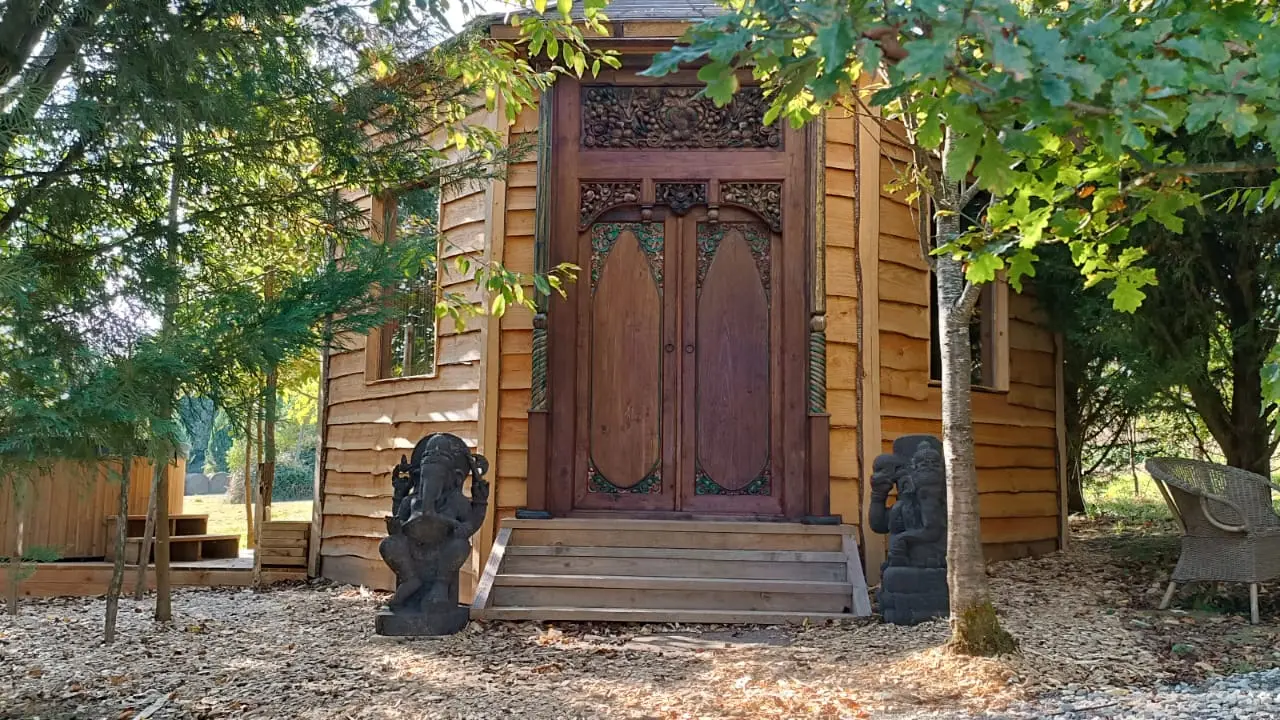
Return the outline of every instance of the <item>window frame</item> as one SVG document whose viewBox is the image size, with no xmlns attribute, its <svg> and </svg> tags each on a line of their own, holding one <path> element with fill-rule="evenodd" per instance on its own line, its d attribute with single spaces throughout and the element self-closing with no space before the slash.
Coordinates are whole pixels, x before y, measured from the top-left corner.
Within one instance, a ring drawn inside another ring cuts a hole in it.
<svg viewBox="0 0 1280 720">
<path fill-rule="evenodd" d="M 1009 327 L 1009 290 L 1006 272 L 998 271 L 996 279 L 982 287 L 978 307 L 986 303 L 988 307 L 980 315 L 981 326 L 980 330 L 983 378 L 981 383 L 970 382 L 970 389 L 988 393 L 1007 393 L 1009 389 L 1009 367 L 1010 355 L 1008 339 Z M 935 273 L 931 264 L 925 277 L 929 285 L 927 290 L 929 335 L 927 376 L 929 387 L 941 387 L 941 367 L 935 367 L 935 357 L 940 357 L 940 334 L 938 326 L 941 314 L 937 312 L 937 290 Z M 936 230 L 932 212 L 930 207 L 929 221 L 920 223 L 922 232 L 930 233 L 926 243 L 932 248 L 932 234 Z M 939 374 L 935 380 L 935 371 Z"/>
<path fill-rule="evenodd" d="M 980 328 L 982 364 L 983 377 L 980 383 L 970 382 L 972 390 L 993 393 L 1005 393 L 1009 391 L 1009 349 L 1008 340 L 1009 318 L 1009 288 L 1006 275 L 1002 270 L 993 282 L 983 285 L 978 303 L 980 308 L 986 306 L 980 317 Z M 929 295 L 929 354 L 928 373 L 930 386 L 940 387 L 941 367 L 935 367 L 935 358 L 940 357 L 940 332 L 938 326 L 939 315 L 936 311 L 936 277 L 931 269 L 927 275 L 930 284 Z"/>
<path fill-rule="evenodd" d="M 365 378 L 366 384 L 428 379 L 439 376 L 440 324 L 432 309 L 432 322 L 434 329 L 432 341 L 432 354 L 429 372 L 409 375 L 387 375 L 391 359 L 391 341 L 395 334 L 388 330 L 400 321 L 393 320 L 372 329 L 367 336 L 365 350 Z M 398 226 L 398 199 L 403 194 L 428 187 L 431 183 L 423 183 L 407 186 L 372 197 L 370 232 L 375 241 L 394 243 Z M 442 221 L 445 203 L 443 189 L 437 189 L 437 225 L 436 256 L 431 283 L 434 298 L 437 303 L 441 296 L 441 249 L 445 241 Z"/>
</svg>

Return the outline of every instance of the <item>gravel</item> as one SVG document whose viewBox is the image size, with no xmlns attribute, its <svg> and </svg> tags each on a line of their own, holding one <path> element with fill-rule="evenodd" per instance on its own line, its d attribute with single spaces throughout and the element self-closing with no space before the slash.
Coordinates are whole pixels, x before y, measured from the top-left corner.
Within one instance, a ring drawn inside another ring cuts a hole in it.
<svg viewBox="0 0 1280 720">
<path fill-rule="evenodd" d="M 876 715 L 884 720 L 1027 720 L 1043 718 L 1062 720 L 1263 720 L 1280 719 L 1280 668 L 1264 671 L 1225 676 L 1202 684 L 1191 685 L 1184 683 L 1149 689 L 1113 688 L 1102 690 L 1082 690 L 1070 689 L 1026 703 L 1021 703 L 1000 712 L 980 714 L 958 713 L 947 710 L 923 711 L 918 710 Z"/>
</svg>

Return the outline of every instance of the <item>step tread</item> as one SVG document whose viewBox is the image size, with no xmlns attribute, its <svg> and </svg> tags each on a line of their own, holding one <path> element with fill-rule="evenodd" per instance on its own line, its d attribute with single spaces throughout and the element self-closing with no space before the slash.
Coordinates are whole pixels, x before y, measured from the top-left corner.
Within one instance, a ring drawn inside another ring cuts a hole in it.
<svg viewBox="0 0 1280 720">
<path fill-rule="evenodd" d="M 845 563 L 847 558 L 843 552 L 826 551 L 770 550 L 728 550 L 677 548 L 537 545 L 518 545 L 507 547 L 506 554 L 524 556 L 585 557 L 638 558 L 739 561 L 750 562 L 802 562 Z"/>
<path fill-rule="evenodd" d="M 651 609 L 613 608 L 589 608 L 554 606 L 507 606 L 471 610 L 473 619 L 490 621 L 507 620 L 631 622 L 669 622 L 699 624 L 794 624 L 823 622 L 828 620 L 867 622 L 864 618 L 844 613 L 784 611 Z"/>
<path fill-rule="evenodd" d="M 171 520 L 208 519 L 209 514 L 171 514 L 167 517 Z M 142 515 L 128 515 L 127 518 L 130 521 L 146 521 L 147 515 Z M 104 518 L 103 523 L 110 523 L 117 520 L 119 516 L 111 515 Z"/>
<path fill-rule="evenodd" d="M 709 521 L 675 520 L 648 520 L 601 518 L 558 518 L 547 520 L 532 520 L 508 518 L 502 521 L 502 527 L 517 529 L 578 530 L 602 530 L 614 532 L 635 531 L 701 533 L 744 533 L 810 535 L 840 535 L 853 533 L 853 525 L 809 525 L 793 522 Z"/>
<path fill-rule="evenodd" d="M 180 542 L 239 540 L 240 536 L 235 534 L 199 534 L 195 535 L 172 535 L 168 538 L 171 543 Z M 140 536 L 131 536 L 126 539 L 127 543 L 138 543 L 144 539 Z"/>
<path fill-rule="evenodd" d="M 722 592 L 760 592 L 814 594 L 852 594 L 853 586 L 848 582 L 792 580 L 767 580 L 724 578 L 602 575 L 532 574 L 510 574 L 500 573 L 495 577 L 494 586 L 509 587 L 605 588 L 656 590 L 706 590 Z"/>
</svg>

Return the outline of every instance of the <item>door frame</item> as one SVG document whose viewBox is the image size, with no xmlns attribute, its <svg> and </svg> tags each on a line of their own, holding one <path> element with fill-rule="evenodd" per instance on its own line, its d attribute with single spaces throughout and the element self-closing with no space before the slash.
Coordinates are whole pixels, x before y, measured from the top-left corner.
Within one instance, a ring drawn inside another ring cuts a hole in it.
<svg viewBox="0 0 1280 720">
<path fill-rule="evenodd" d="M 558 230 L 577 226 L 579 178 L 602 179 L 620 176 L 616 169 L 621 164 L 631 178 L 642 177 L 642 206 L 654 203 L 653 179 L 725 181 L 783 178 L 783 237 L 805 239 L 782 266 L 784 284 L 801 287 L 779 304 L 784 374 L 782 386 L 783 422 L 777 431 L 781 433 L 783 478 L 782 514 L 775 516 L 708 514 L 681 512 L 626 512 L 631 517 L 781 520 L 838 523 L 840 518 L 830 515 L 828 436 L 825 377 L 824 165 L 821 121 L 799 131 L 784 127 L 783 150 L 684 150 L 679 167 L 660 159 L 646 159 L 643 151 L 578 149 L 581 124 L 580 83 L 563 77 L 541 96 L 538 149 L 538 179 L 535 228 L 535 271 L 544 272 L 562 262 L 576 262 L 577 234 Z M 526 505 L 516 516 L 530 518 L 602 515 L 618 516 L 618 511 L 574 511 L 577 360 L 585 333 L 579 333 L 573 290 L 568 299 L 540 297 L 533 321 L 533 358 Z M 698 86 L 692 70 L 659 80 L 634 76 L 635 70 L 647 66 L 647 57 L 607 78 L 603 77 L 589 84 Z M 734 165 L 712 172 L 726 152 L 736 153 Z"/>
</svg>

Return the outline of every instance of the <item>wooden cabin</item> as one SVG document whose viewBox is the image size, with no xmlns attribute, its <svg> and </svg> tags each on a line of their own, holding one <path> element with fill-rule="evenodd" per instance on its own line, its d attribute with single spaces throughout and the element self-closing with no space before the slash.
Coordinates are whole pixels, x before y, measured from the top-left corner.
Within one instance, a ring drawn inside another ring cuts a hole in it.
<svg viewBox="0 0 1280 720">
<path fill-rule="evenodd" d="M 608 8 L 613 35 L 598 42 L 623 53 L 624 68 L 579 81 L 563 78 L 510 127 L 500 111 L 472 118 L 537 149 L 509 167 L 505 179 L 447 194 L 427 212 L 442 230 L 441 268 L 422 280 L 422 306 L 366 338 L 350 338 L 324 365 L 318 574 L 334 580 L 390 589 L 395 579 L 377 553 L 391 496 L 390 469 L 424 434 L 454 432 L 490 460 L 491 510 L 461 584 L 477 618 L 763 622 L 849 615 L 864 572 L 873 585 L 885 552 L 885 539 L 867 530 L 869 462 L 903 433 L 940 433 L 940 402 L 930 276 L 917 239 L 918 217 L 902 195 L 884 190 L 909 160 L 908 150 L 875 117 L 836 111 L 801 130 L 761 123 L 768 103 L 749 85 L 724 109 L 701 97 L 692 71 L 655 80 L 636 75 L 710 6 L 688 0 L 617 0 Z M 1065 543 L 1061 355 L 1033 299 L 998 283 L 986 290 L 975 325 L 974 411 L 984 544 L 989 560 L 1047 553 Z M 536 313 L 519 308 L 461 327 L 434 319 L 428 309 L 440 292 L 478 296 L 470 277 L 457 274 L 452 260 L 461 254 L 529 274 L 571 262 L 581 270 L 565 297 L 540 298 Z M 411 209 L 434 201 L 419 188 L 381 197 L 361 196 L 373 233 L 393 240 Z M 514 29 L 495 23 L 494 37 L 510 37 Z"/>
</svg>

